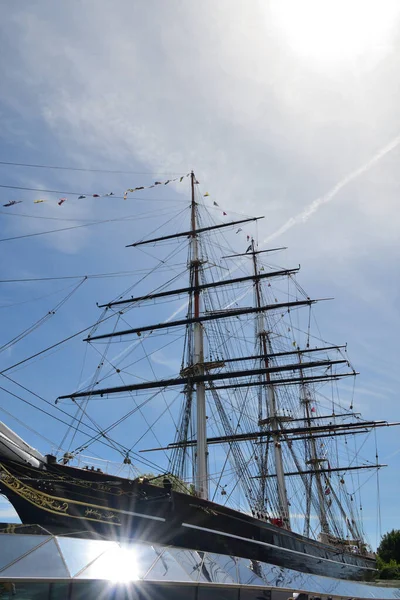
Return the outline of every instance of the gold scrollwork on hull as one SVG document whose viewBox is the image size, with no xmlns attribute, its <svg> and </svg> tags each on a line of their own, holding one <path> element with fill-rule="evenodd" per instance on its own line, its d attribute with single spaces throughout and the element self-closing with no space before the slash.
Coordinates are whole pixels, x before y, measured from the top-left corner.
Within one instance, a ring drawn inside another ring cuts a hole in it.
<svg viewBox="0 0 400 600">
<path fill-rule="evenodd" d="M 4 466 L 0 464 L 0 468 L 1 482 L 9 488 L 27 500 L 43 508 L 47 508 L 59 513 L 67 513 L 68 509 L 68 503 L 51 497 L 50 495 L 39 492 L 28 486 L 23 483 L 6 470 Z"/>
<path fill-rule="evenodd" d="M 63 498 L 57 498 L 36 490 L 25 484 L 6 469 L 6 467 L 0 462 L 0 483 L 8 488 L 32 504 L 42 509 L 52 513 L 71 518 L 107 523 L 112 523 L 117 526 L 121 525 L 120 513 L 125 512 L 117 509 L 110 509 L 97 505 L 85 503 L 80 501 L 72 500 L 67 501 Z"/>
</svg>

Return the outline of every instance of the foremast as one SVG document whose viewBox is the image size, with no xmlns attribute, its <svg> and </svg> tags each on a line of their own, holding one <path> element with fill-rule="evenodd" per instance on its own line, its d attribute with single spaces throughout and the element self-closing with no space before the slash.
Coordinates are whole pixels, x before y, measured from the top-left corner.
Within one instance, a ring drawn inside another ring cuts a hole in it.
<svg viewBox="0 0 400 600">
<path fill-rule="evenodd" d="M 189 368 L 193 375 L 204 377 L 205 372 L 204 365 L 204 342 L 203 327 L 200 319 L 200 313 L 201 295 L 199 287 L 200 283 L 199 278 L 201 263 L 199 256 L 199 246 L 197 232 L 197 218 L 195 196 L 195 177 L 193 171 L 191 173 L 191 232 L 190 280 L 194 291 L 193 293 L 192 312 L 191 317 L 196 319 L 193 324 L 193 348 L 192 363 Z M 208 499 L 207 449 L 206 414 L 205 381 L 198 381 L 196 384 L 196 410 L 197 436 L 196 459 L 195 489 L 198 496 L 204 499 Z"/>
</svg>

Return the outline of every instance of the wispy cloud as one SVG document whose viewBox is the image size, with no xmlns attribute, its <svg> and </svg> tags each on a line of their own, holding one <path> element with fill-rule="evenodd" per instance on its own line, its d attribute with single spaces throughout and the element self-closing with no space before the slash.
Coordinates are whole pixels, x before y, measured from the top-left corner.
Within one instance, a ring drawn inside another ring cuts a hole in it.
<svg viewBox="0 0 400 600">
<path fill-rule="evenodd" d="M 291 218 L 275 232 L 267 236 L 262 242 L 263 245 L 275 239 L 299 223 L 304 223 L 323 205 L 329 202 L 336 197 L 343 188 L 356 179 L 368 171 L 388 154 L 397 148 L 400 142 L 400 136 L 396 136 L 392 141 L 382 148 L 369 160 L 360 167 L 350 173 L 342 179 L 324 195 L 318 198 L 312 202 L 296 216 Z"/>
<path fill-rule="evenodd" d="M 173 357 L 167 357 L 161 350 L 152 354 L 151 359 L 153 363 L 159 364 L 166 367 L 175 373 L 179 372 L 180 368 L 180 363 L 178 359 Z"/>
</svg>

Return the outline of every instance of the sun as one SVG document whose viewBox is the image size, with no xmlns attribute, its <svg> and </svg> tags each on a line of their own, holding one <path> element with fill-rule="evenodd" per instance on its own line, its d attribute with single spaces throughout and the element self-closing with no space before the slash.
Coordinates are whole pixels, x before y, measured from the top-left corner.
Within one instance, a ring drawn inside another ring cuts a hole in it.
<svg viewBox="0 0 400 600">
<path fill-rule="evenodd" d="M 323 63 L 350 61 L 367 54 L 378 55 L 386 52 L 389 48 L 391 35 L 400 13 L 400 2 L 396 0 L 270 0 L 269 13 L 273 25 L 277 28 L 278 34 L 295 54 Z"/>
<path fill-rule="evenodd" d="M 107 553 L 107 563 L 108 579 L 114 583 L 125 583 L 137 580 L 138 578 L 138 557 L 136 548 L 122 547 L 123 546 L 115 548 L 112 552 Z"/>
</svg>

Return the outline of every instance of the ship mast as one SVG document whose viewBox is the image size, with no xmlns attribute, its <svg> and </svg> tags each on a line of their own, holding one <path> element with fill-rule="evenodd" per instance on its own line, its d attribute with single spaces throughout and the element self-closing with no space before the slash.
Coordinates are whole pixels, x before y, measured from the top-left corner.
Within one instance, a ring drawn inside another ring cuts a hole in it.
<svg viewBox="0 0 400 600">
<path fill-rule="evenodd" d="M 204 340 L 202 323 L 198 320 L 200 316 L 200 303 L 201 299 L 199 287 L 199 275 L 200 267 L 198 238 L 196 233 L 197 227 L 196 205 L 195 198 L 195 177 L 192 170 L 191 175 L 191 246 L 190 277 L 191 283 L 194 289 L 192 309 L 192 318 L 197 319 L 193 324 L 193 359 L 191 367 L 192 375 L 204 376 Z M 205 384 L 204 380 L 196 382 L 196 411 L 197 433 L 196 462 L 196 470 L 195 489 L 198 496 L 204 499 L 208 499 L 207 451 L 206 417 Z"/>
<path fill-rule="evenodd" d="M 263 360 L 266 371 L 265 375 L 267 396 L 266 400 L 269 417 L 268 422 L 270 429 L 275 432 L 272 436 L 276 474 L 278 498 L 280 514 L 285 528 L 290 530 L 289 504 L 286 489 L 280 436 L 278 432 L 279 428 L 279 418 L 277 413 L 274 387 L 271 383 L 271 379 L 269 371 L 268 346 L 268 334 L 265 328 L 265 318 L 263 312 L 257 312 L 257 324 L 256 333 L 259 341 L 260 349 L 260 354 L 263 354 L 265 358 Z M 257 261 L 254 242 L 252 238 L 252 252 L 253 266 L 255 281 L 255 295 L 257 309 L 262 306 L 260 283 L 258 276 Z"/>
<path fill-rule="evenodd" d="M 312 470 L 311 479 L 314 474 L 315 476 L 318 498 L 319 517 L 321 528 L 321 537 L 326 543 L 327 539 L 327 536 L 331 533 L 329 527 L 326 511 L 326 507 L 325 494 L 321 477 L 321 465 L 326 460 L 318 458 L 316 442 L 311 429 L 312 426 L 310 410 L 310 403 L 311 401 L 306 384 L 303 381 L 300 386 L 301 388 L 301 396 L 300 401 L 304 407 L 305 421 L 310 429 L 310 433 L 308 438 L 310 442 L 310 452 L 311 458 L 305 463 L 311 465 Z M 307 513 L 306 520 L 307 528 L 309 525 L 309 514 L 308 512 L 310 505 L 309 499 L 307 497 Z M 309 489 L 306 489 L 307 493 L 311 493 L 312 486 L 310 485 Z M 301 363 L 302 359 L 301 355 L 299 353 L 299 362 Z"/>
<path fill-rule="evenodd" d="M 207 500 L 209 493 L 208 462 L 208 446 L 215 444 L 229 444 L 234 469 L 246 485 L 245 493 L 254 514 L 264 513 L 266 503 L 265 492 L 272 489 L 274 498 L 269 501 L 280 521 L 279 525 L 291 531 L 290 506 L 286 484 L 290 485 L 291 477 L 299 476 L 305 482 L 307 499 L 305 527 L 309 535 L 311 503 L 315 508 L 321 523 L 321 539 L 328 542 L 337 529 L 332 511 L 325 495 L 327 474 L 362 469 L 379 468 L 385 465 L 345 465 L 325 468 L 318 452 L 316 439 L 368 432 L 371 428 L 394 425 L 386 422 L 370 422 L 358 420 L 348 423 L 327 423 L 323 420 L 335 416 L 344 417 L 348 414 L 312 416 L 311 399 L 309 383 L 323 383 L 356 375 L 355 371 L 347 372 L 337 371 L 336 366 L 349 364 L 345 357 L 335 360 L 319 357 L 320 352 L 342 348 L 337 346 L 311 347 L 274 351 L 267 313 L 309 306 L 320 300 L 308 298 L 266 304 L 262 292 L 262 281 L 293 275 L 298 269 L 281 269 L 259 274 L 257 254 L 281 249 L 256 250 L 254 239 L 245 254 L 228 255 L 222 258 L 245 256 L 252 258 L 253 272 L 240 277 L 206 281 L 203 277 L 204 250 L 200 244 L 201 234 L 257 220 L 262 217 L 248 218 L 204 227 L 199 219 L 199 208 L 195 198 L 196 177 L 191 172 L 191 221 L 189 230 L 138 241 L 128 246 L 134 247 L 172 240 L 189 239 L 189 254 L 188 259 L 189 281 L 186 287 L 166 290 L 164 284 L 149 294 L 116 300 L 100 306 L 109 309 L 117 309 L 119 315 L 138 303 L 189 295 L 188 310 L 185 319 L 169 320 L 103 333 L 93 329 L 85 340 L 91 343 L 101 340 L 179 328 L 186 327 L 187 354 L 183 358 L 181 372 L 170 379 L 143 380 L 142 376 L 126 384 L 100 388 L 97 382 L 89 387 L 58 398 L 58 400 L 98 397 L 157 389 L 179 387 L 184 390 L 186 401 L 181 428 L 178 432 L 177 441 L 167 446 L 141 451 L 180 450 L 185 452 L 191 447 L 196 450 L 193 462 L 195 490 L 198 497 Z M 244 356 L 230 355 L 230 350 L 216 362 L 204 362 L 204 325 L 256 314 L 256 351 Z M 258 431 L 254 431 L 254 420 L 248 431 L 238 430 L 230 425 L 218 396 L 220 390 L 249 390 L 258 387 L 260 391 L 258 417 Z M 230 305 L 220 310 L 206 310 L 203 293 L 212 290 L 253 282 L 255 301 L 252 307 Z M 301 391 L 302 417 L 298 419 L 286 416 L 277 410 L 277 388 L 294 386 Z M 213 395 L 224 435 L 207 439 L 206 385 Z M 239 449 L 238 442 L 257 442 L 266 449 L 260 451 L 259 475 L 253 477 L 254 465 Z M 306 440 L 307 466 L 305 470 L 297 459 L 292 442 Z M 354 539 L 358 539 L 356 522 L 349 520 L 333 489 L 332 496 L 340 510 Z M 284 468 L 282 444 L 286 444 L 287 451 L 293 458 L 296 469 Z M 189 424 L 194 415 L 196 435 L 188 437 Z M 257 494 L 253 494 L 252 479 L 262 479 Z M 192 394 L 196 392 L 196 414 L 192 414 Z M 270 473 L 267 469 L 269 451 L 274 467 Z M 276 478 L 276 482 L 267 483 L 269 478 Z M 185 465 L 182 458 L 180 469 Z"/>
</svg>

